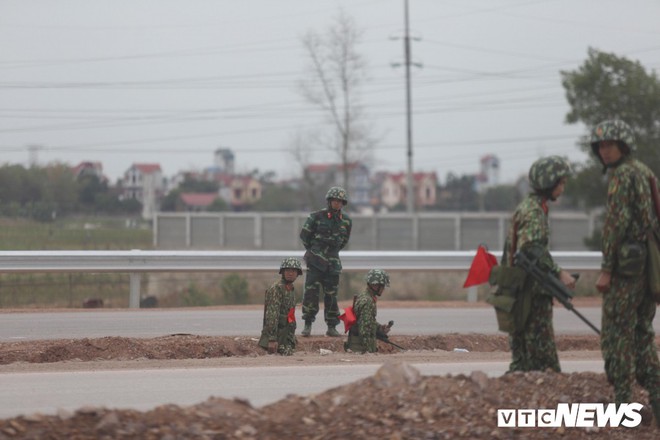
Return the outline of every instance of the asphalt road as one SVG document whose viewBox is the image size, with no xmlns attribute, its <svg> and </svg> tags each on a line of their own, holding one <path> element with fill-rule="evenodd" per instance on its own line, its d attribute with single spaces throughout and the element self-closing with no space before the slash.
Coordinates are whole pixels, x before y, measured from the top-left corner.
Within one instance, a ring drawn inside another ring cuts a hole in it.
<svg viewBox="0 0 660 440">
<path fill-rule="evenodd" d="M 261 330 L 262 310 L 179 310 L 151 309 L 147 310 L 88 310 L 72 312 L 37 313 L 0 313 L 0 341 L 72 338 L 93 338 L 109 336 L 132 337 L 155 337 L 178 333 L 218 336 L 258 336 Z M 379 322 L 396 321 L 391 334 L 420 335 L 452 333 L 473 333 L 498 334 L 493 308 L 380 308 L 378 314 Z M 592 330 L 572 313 L 562 308 L 555 308 L 554 325 L 556 334 L 592 334 Z M 591 322 L 600 327 L 600 308 L 593 307 L 579 309 Z M 321 314 L 313 326 L 313 334 L 322 335 L 326 330 Z M 656 333 L 660 333 L 660 320 L 656 319 L 654 323 Z M 301 313 L 299 309 L 296 313 L 300 320 Z"/>
<path fill-rule="evenodd" d="M 72 411 L 87 405 L 144 410 L 168 403 L 187 405 L 198 403 L 213 395 L 228 398 L 239 397 L 249 400 L 255 407 L 274 402 L 291 393 L 306 395 L 355 381 L 373 374 L 379 363 L 333 365 L 228 367 L 175 369 L 165 366 L 161 368 L 124 370 L 0 372 L 0 388 L 4 397 L 0 400 L 0 418 L 37 412 L 52 414 L 61 409 Z M 257 336 L 261 330 L 262 310 L 174 310 L 154 309 L 150 310 L 88 310 L 72 312 L 32 313 L 0 313 L 0 342 L 27 340 L 114 336 L 137 337 L 153 337 L 177 333 L 230 336 Z M 380 308 L 379 321 L 385 322 L 391 319 L 395 321 L 394 331 L 400 334 L 482 333 L 497 334 L 497 328 L 493 310 L 489 308 Z M 423 374 L 469 373 L 475 370 L 481 370 L 492 376 L 501 375 L 508 367 L 509 359 L 492 362 L 441 363 L 433 362 L 414 364 Z M 555 329 L 557 333 L 588 334 L 592 331 L 569 311 L 555 308 Z M 562 371 L 602 371 L 602 360 L 562 360 Z M 600 327 L 600 308 L 584 308 L 580 311 L 596 325 Z M 321 334 L 326 330 L 323 322 L 318 320 L 313 329 L 313 334 Z M 656 320 L 656 331 L 660 331 Z"/>
<path fill-rule="evenodd" d="M 0 374 L 0 387 L 3 397 L 0 401 L 0 419 L 35 413 L 54 414 L 61 410 L 74 411 L 85 406 L 103 406 L 109 408 L 148 410 L 160 405 L 171 403 L 184 406 L 199 403 L 211 396 L 229 398 L 239 397 L 250 401 L 253 406 L 261 406 L 275 402 L 290 394 L 308 395 L 356 381 L 374 374 L 381 364 L 367 364 L 345 365 L 325 365 L 274 367 L 235 367 L 175 369 L 123 370 L 11 373 Z M 492 362 L 446 363 L 431 363 L 411 364 L 426 375 L 437 375 L 467 373 L 480 369 L 491 376 L 500 376 L 508 367 L 508 361 Z M 561 361 L 564 372 L 588 371 L 603 372 L 602 360 Z"/>
</svg>

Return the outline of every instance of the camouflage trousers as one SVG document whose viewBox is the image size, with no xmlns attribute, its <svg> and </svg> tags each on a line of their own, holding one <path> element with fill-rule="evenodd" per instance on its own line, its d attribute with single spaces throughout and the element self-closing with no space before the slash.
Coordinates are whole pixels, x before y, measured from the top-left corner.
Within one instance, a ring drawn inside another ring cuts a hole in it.
<svg viewBox="0 0 660 440">
<path fill-rule="evenodd" d="M 530 313 L 523 330 L 509 334 L 509 343 L 512 355 L 509 372 L 520 371 L 545 370 L 549 368 L 557 372 L 561 371 L 554 339 L 553 320 L 553 310 L 552 297 L 543 294 L 533 293 Z"/>
<path fill-rule="evenodd" d="M 297 340 L 295 335 L 296 327 L 296 322 L 288 323 L 285 315 L 284 319 L 280 319 L 280 324 L 277 330 L 277 341 L 278 345 L 277 352 L 283 355 L 292 355 L 295 351 Z M 258 345 L 264 349 L 268 349 L 268 344 L 270 339 L 268 334 L 263 329 L 258 344 Z"/>
<path fill-rule="evenodd" d="M 615 273 L 612 277 L 610 290 L 603 295 L 601 342 L 601 349 L 605 363 L 605 370 L 609 381 L 614 387 L 615 403 L 630 403 L 633 382 L 635 380 L 647 390 L 652 401 L 660 401 L 660 363 L 654 341 L 655 336 L 652 324 L 656 311 L 656 304 L 647 292 L 646 274 L 635 278 L 618 277 Z"/>
<path fill-rule="evenodd" d="M 378 351 L 376 339 L 375 335 L 368 337 L 364 337 L 360 335 L 357 329 L 358 325 L 357 322 L 349 331 L 347 340 L 343 345 L 346 352 L 349 348 L 352 352 L 359 353 L 376 352 Z"/>
<path fill-rule="evenodd" d="M 339 280 L 339 273 L 322 272 L 310 265 L 307 271 L 305 281 L 305 289 L 303 297 L 302 313 L 302 317 L 304 321 L 314 322 L 319 310 L 319 298 L 321 290 L 323 290 L 324 296 L 324 319 L 328 326 L 335 326 L 339 324 L 339 310 L 337 300 L 337 295 Z"/>
</svg>

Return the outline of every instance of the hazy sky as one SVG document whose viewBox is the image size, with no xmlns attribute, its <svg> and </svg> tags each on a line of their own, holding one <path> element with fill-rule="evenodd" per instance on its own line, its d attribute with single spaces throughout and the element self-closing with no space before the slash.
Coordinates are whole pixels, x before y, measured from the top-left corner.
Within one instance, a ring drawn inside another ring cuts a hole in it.
<svg viewBox="0 0 660 440">
<path fill-rule="evenodd" d="M 375 169 L 404 171 L 406 155 L 404 74 L 390 65 L 404 58 L 402 36 L 404 0 L 0 0 L 0 146 L 2 162 L 28 164 L 28 146 L 38 146 L 38 164 L 60 161 L 74 165 L 84 160 L 100 161 L 113 182 L 134 162 L 159 162 L 166 176 L 212 165 L 213 151 L 221 146 L 235 150 L 237 171 L 274 170 L 280 178 L 291 178 L 300 172 L 289 151 L 294 134 L 324 126 L 324 116 L 299 95 L 296 84 L 307 73 L 300 37 L 309 30 L 325 30 L 342 7 L 364 32 L 359 51 L 367 60 L 370 79 L 360 94 L 366 116 L 381 140 L 375 151 Z M 436 172 L 443 181 L 448 173 L 477 173 L 480 156 L 493 153 L 501 158 L 503 183 L 522 175 L 539 155 L 558 154 L 584 160 L 575 143 L 586 127 L 563 123 L 568 109 L 558 71 L 575 69 L 584 62 L 589 46 L 640 61 L 648 70 L 660 67 L 660 1 L 649 0 L 410 0 L 410 23 L 414 61 L 424 65 L 412 73 L 414 170 Z M 336 161 L 328 151 L 312 151 L 313 162 Z"/>
</svg>

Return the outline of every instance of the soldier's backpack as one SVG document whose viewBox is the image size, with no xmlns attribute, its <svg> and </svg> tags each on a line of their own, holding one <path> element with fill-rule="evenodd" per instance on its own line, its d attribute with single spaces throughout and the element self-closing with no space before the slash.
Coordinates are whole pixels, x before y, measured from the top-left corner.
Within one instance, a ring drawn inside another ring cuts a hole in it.
<svg viewBox="0 0 660 440">
<path fill-rule="evenodd" d="M 523 329 L 530 313 L 532 296 L 524 293 L 528 287 L 528 278 L 527 274 L 524 270 L 517 267 L 495 266 L 491 272 L 489 281 L 491 285 L 496 286 L 496 290 L 487 297 L 486 301 L 490 304 L 494 306 L 499 330 L 508 333 L 514 333 Z"/>
</svg>

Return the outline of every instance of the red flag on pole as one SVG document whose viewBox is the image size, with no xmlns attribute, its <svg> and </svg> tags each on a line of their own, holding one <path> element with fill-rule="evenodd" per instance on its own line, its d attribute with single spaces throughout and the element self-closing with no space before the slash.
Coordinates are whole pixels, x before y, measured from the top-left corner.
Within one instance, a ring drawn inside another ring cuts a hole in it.
<svg viewBox="0 0 660 440">
<path fill-rule="evenodd" d="M 466 288 L 475 285 L 483 284 L 489 280 L 490 273 L 493 266 L 497 265 L 497 260 L 495 256 L 488 252 L 486 248 L 482 245 L 480 245 L 473 260 L 463 287 Z"/>
<path fill-rule="evenodd" d="M 349 331 L 351 327 L 355 324 L 357 320 L 353 310 L 352 306 L 345 308 L 343 314 L 339 316 L 339 319 L 343 321 L 344 323 L 344 329 L 345 333 Z"/>
</svg>

